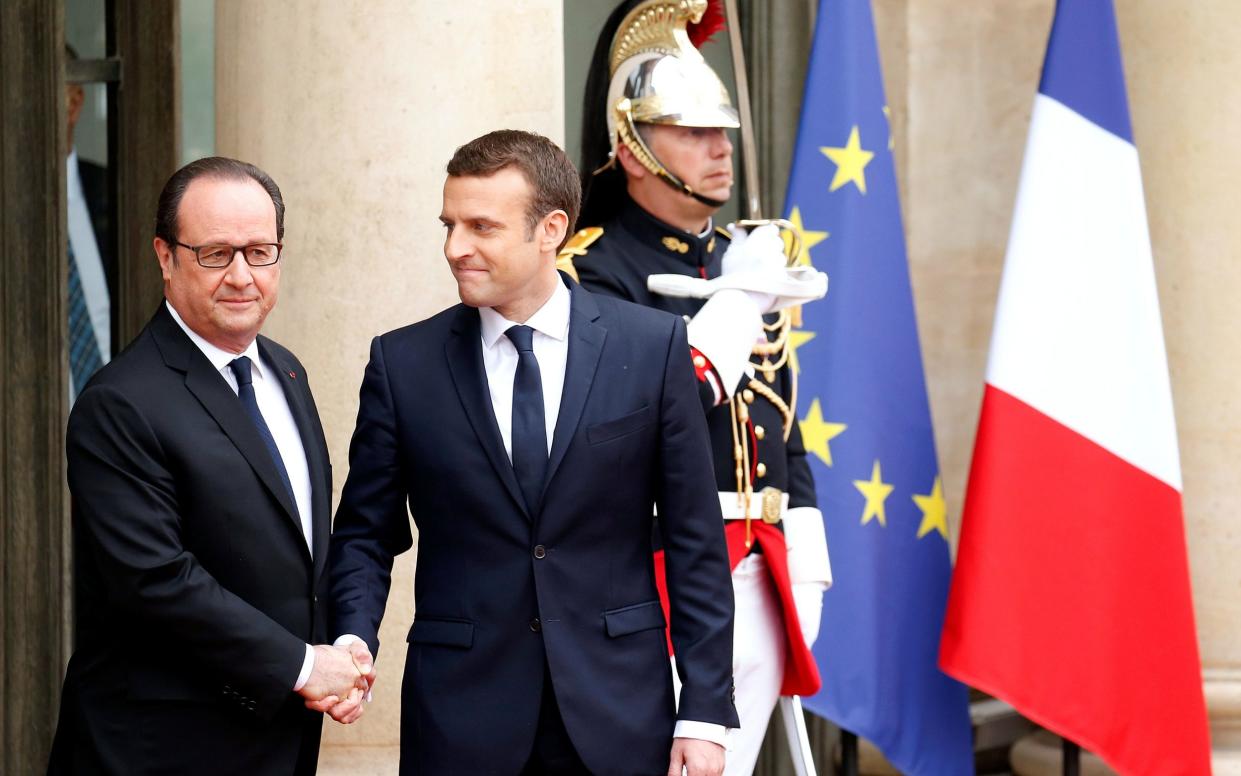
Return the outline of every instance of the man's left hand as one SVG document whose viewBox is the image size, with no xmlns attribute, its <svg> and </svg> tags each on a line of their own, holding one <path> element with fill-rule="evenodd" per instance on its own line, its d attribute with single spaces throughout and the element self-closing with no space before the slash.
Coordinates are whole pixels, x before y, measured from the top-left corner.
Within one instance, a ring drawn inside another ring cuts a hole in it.
<svg viewBox="0 0 1241 776">
<path fill-rule="evenodd" d="M 719 776 L 723 773 L 725 761 L 725 748 L 709 741 L 688 738 L 674 738 L 667 776 L 682 776 L 682 768 L 687 776 Z"/>
</svg>

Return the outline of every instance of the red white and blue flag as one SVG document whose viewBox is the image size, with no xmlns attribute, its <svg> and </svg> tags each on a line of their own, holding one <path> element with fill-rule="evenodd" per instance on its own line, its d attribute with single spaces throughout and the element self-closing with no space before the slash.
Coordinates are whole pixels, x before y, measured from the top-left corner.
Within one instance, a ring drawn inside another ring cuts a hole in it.
<svg viewBox="0 0 1241 776">
<path fill-rule="evenodd" d="M 965 504 L 961 538 L 941 647 L 941 667 L 950 675 L 1008 701 L 1028 717 L 1085 747 L 1125 774 L 1209 774 L 1210 748 L 1184 538 L 1180 467 L 1170 387 L 1138 158 L 1130 122 L 1112 0 L 1060 0 L 1057 8 L 1033 115 L 996 315 L 979 428 Z"/>
</svg>

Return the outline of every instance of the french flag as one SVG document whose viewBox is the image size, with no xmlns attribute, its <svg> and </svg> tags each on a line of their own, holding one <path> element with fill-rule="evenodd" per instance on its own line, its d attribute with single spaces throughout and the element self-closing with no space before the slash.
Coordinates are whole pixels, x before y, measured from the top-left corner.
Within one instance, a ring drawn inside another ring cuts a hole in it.
<svg viewBox="0 0 1241 776">
<path fill-rule="evenodd" d="M 1034 109 L 997 308 L 981 415 L 967 491 L 958 557 L 941 642 L 940 665 L 946 673 L 1009 702 L 1031 719 L 1093 752 L 1124 774 L 1209 774 L 1210 747 L 1185 545 L 1177 438 L 1140 173 L 1130 122 L 1112 0 L 1059 0 Z"/>
</svg>

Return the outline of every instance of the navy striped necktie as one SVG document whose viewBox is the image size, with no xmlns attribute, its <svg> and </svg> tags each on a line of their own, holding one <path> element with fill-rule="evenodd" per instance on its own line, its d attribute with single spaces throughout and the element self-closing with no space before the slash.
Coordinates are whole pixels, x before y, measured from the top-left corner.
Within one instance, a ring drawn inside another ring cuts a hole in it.
<svg viewBox="0 0 1241 776">
<path fill-rule="evenodd" d="M 75 396 L 80 394 L 89 379 L 102 365 L 102 356 L 83 290 L 79 271 L 71 241 L 68 245 L 68 288 L 69 360 L 71 377 Z"/>
<path fill-rule="evenodd" d="M 295 515 L 298 513 L 297 505 L 290 478 L 275 440 L 258 406 L 253 383 L 251 360 L 245 356 L 240 356 L 228 364 L 237 380 L 238 386 L 238 397 L 266 445 L 283 483 L 288 491 Z"/>
</svg>

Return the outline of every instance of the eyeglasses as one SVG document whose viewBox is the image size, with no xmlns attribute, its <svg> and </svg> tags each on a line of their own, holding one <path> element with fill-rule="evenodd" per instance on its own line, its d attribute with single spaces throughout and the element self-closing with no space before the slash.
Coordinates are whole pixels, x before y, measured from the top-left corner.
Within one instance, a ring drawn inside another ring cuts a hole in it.
<svg viewBox="0 0 1241 776">
<path fill-rule="evenodd" d="M 229 267 L 235 254 L 240 251 L 248 266 L 255 267 L 268 266 L 278 262 L 282 249 L 282 243 L 260 243 L 241 246 L 225 245 L 210 245 L 192 246 L 173 240 L 168 243 L 174 247 L 183 247 L 193 252 L 199 265 L 205 268 L 215 269 Z"/>
</svg>

